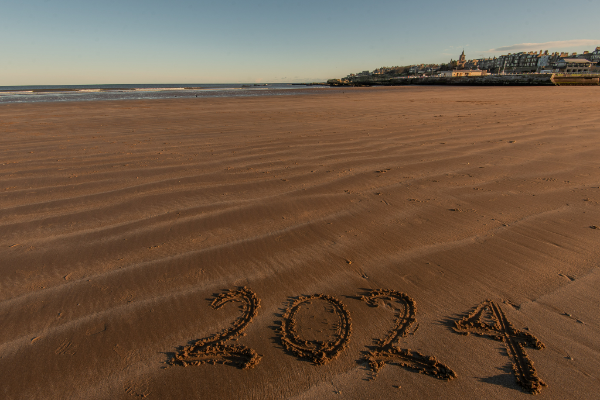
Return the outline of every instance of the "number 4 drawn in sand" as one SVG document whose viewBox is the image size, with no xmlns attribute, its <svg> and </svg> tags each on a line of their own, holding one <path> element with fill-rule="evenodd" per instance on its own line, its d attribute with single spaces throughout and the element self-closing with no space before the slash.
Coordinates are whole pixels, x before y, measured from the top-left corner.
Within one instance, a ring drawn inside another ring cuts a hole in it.
<svg viewBox="0 0 600 400">
<path fill-rule="evenodd" d="M 531 334 L 515 329 L 509 321 L 500 307 L 490 300 L 486 300 L 475 308 L 470 314 L 459 321 L 456 321 L 454 330 L 459 333 L 466 335 L 473 333 L 482 336 L 486 336 L 498 341 L 502 341 L 505 346 L 512 363 L 517 382 L 522 386 L 524 390 L 534 394 L 540 393 L 542 389 L 546 384 L 538 377 L 532 361 L 525 352 L 525 346 L 536 349 L 541 349 L 546 346 Z M 492 324 L 484 322 L 486 320 L 492 320 Z"/>
</svg>

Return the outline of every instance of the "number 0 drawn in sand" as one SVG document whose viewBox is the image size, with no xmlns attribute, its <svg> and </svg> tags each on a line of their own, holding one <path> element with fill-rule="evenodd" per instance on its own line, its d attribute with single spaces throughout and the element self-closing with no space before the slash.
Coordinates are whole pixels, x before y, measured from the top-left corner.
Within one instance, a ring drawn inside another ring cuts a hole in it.
<svg viewBox="0 0 600 400">
<path fill-rule="evenodd" d="M 509 321 L 500 307 L 490 300 L 486 300 L 475 308 L 475 310 L 459 321 L 455 322 L 455 331 L 459 333 L 467 335 L 473 333 L 482 336 L 486 336 L 498 341 L 502 341 L 505 346 L 512 363 L 517 382 L 522 386 L 524 390 L 534 394 L 540 393 L 542 389 L 546 384 L 538 377 L 532 361 L 525 352 L 525 346 L 536 349 L 541 349 L 546 346 L 531 334 L 515 329 Z M 493 321 L 493 324 L 485 323 L 484 318 Z"/>
<path fill-rule="evenodd" d="M 360 298 L 371 306 L 377 307 L 381 300 L 393 301 L 401 306 L 395 311 L 395 324 L 388 336 L 381 340 L 376 340 L 377 344 L 376 349 L 369 351 L 365 357 L 373 372 L 372 379 L 376 378 L 378 372 L 386 363 L 393 364 L 416 370 L 420 373 L 430 375 L 442 380 L 450 380 L 456 377 L 455 372 L 432 356 L 425 356 L 419 352 L 400 348 L 399 343 L 402 338 L 407 336 L 416 322 L 416 302 L 406 294 L 394 290 L 376 289 L 370 291 L 367 295 Z M 412 332 L 416 332 L 417 326 Z"/>
<path fill-rule="evenodd" d="M 284 313 L 280 331 L 281 341 L 286 350 L 294 354 L 298 357 L 312 360 L 316 365 L 322 365 L 337 357 L 347 346 L 349 342 L 352 330 L 352 325 L 349 311 L 343 303 L 334 297 L 322 294 L 316 294 L 306 297 L 301 295 Z M 324 301 L 330 304 L 338 319 L 335 332 L 334 339 L 329 341 L 311 340 L 304 340 L 297 334 L 296 320 L 298 312 L 303 304 L 308 304 L 315 300 Z"/>
<path fill-rule="evenodd" d="M 243 303 L 242 314 L 234 323 L 232 327 L 207 338 L 198 340 L 191 345 L 184 346 L 168 364 L 182 366 L 207 364 L 227 364 L 236 366 L 243 369 L 251 368 L 260 362 L 261 356 L 254 350 L 242 345 L 225 344 L 225 342 L 240 336 L 256 315 L 260 306 L 260 301 L 254 292 L 244 287 L 236 290 L 230 290 L 216 297 L 211 304 L 214 309 L 218 309 L 228 302 L 239 302 Z"/>
</svg>

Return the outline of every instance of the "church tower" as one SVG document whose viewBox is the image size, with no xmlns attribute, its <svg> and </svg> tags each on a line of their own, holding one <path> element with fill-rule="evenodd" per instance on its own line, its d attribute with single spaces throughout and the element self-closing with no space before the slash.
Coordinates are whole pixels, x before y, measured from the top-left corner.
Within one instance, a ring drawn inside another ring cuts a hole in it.
<svg viewBox="0 0 600 400">
<path fill-rule="evenodd" d="M 466 57 L 463 48 L 463 50 L 457 63 L 457 69 L 464 69 L 466 62 Z"/>
</svg>

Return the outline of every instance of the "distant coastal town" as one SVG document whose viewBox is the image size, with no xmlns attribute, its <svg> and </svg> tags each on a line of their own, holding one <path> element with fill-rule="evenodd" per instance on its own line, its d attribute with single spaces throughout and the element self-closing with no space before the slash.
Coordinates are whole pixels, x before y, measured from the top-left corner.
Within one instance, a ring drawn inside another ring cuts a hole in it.
<svg viewBox="0 0 600 400">
<path fill-rule="evenodd" d="M 330 79 L 327 83 L 334 86 L 341 85 L 400 84 L 410 84 L 442 82 L 441 78 L 482 77 L 493 75 L 519 75 L 520 79 L 516 77 L 499 79 L 492 78 L 473 80 L 453 80 L 459 82 L 477 82 L 484 84 L 503 82 L 507 84 L 526 84 L 533 84 L 547 82 L 551 85 L 561 81 L 560 77 L 571 76 L 569 80 L 562 79 L 563 82 L 584 82 L 588 84 L 599 84 L 596 75 L 600 76 L 600 45 L 592 51 L 585 51 L 581 54 L 562 52 L 551 53 L 547 50 L 512 53 L 491 58 L 467 59 L 464 50 L 457 60 L 451 60 L 446 64 L 420 64 L 405 66 L 383 67 L 370 71 L 364 71 L 357 73 L 352 73 L 342 79 Z M 540 77 L 523 77 L 532 74 L 544 74 L 547 79 Z M 419 81 L 410 78 L 438 78 Z M 573 80 L 573 76 L 583 76 L 578 80 Z"/>
</svg>

